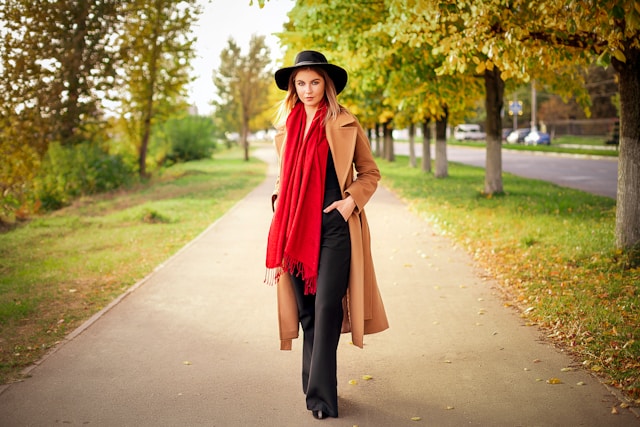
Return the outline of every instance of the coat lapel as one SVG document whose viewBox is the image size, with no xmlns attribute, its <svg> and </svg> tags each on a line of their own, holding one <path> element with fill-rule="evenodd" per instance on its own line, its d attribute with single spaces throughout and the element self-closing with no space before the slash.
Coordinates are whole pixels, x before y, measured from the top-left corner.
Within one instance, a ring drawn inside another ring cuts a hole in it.
<svg viewBox="0 0 640 427">
<path fill-rule="evenodd" d="M 329 123 L 326 128 L 327 139 L 330 147 L 337 175 L 341 188 L 344 192 L 349 178 L 353 173 L 353 157 L 357 135 L 357 128 L 352 126 L 345 127 L 354 121 L 352 116 L 345 114 L 341 114 L 336 120 Z"/>
</svg>

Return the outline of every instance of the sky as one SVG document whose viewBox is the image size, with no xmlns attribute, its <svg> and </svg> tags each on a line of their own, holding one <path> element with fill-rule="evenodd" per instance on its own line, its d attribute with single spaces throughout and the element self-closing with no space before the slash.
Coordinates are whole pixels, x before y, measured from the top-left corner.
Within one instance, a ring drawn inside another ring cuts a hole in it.
<svg viewBox="0 0 640 427">
<path fill-rule="evenodd" d="M 203 7 L 203 12 L 195 28 L 194 32 L 197 38 L 196 45 L 196 57 L 193 61 L 193 73 L 195 80 L 189 87 L 189 99 L 198 109 L 198 113 L 204 115 L 209 114 L 212 110 L 210 103 L 214 97 L 215 89 L 212 79 L 213 73 L 220 65 L 220 54 L 227 45 L 228 40 L 231 36 L 242 50 L 243 54 L 247 53 L 251 36 L 255 34 L 265 36 L 265 40 L 274 61 L 280 60 L 283 55 L 279 45 L 279 39 L 273 34 L 282 31 L 283 25 L 288 19 L 286 15 L 293 8 L 295 1 L 291 0 L 269 0 L 261 10 L 256 1 L 250 7 L 250 0 L 198 0 Z"/>
</svg>

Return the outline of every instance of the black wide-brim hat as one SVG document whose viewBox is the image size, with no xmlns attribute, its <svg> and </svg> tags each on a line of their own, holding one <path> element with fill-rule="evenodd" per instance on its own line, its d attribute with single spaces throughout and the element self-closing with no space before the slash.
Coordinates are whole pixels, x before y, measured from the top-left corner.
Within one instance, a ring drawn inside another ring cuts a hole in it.
<svg viewBox="0 0 640 427">
<path fill-rule="evenodd" d="M 346 70 L 336 65 L 328 63 L 326 57 L 320 52 L 309 50 L 298 52 L 295 59 L 295 65 L 288 67 L 281 68 L 275 72 L 275 80 L 279 89 L 284 90 L 288 90 L 289 80 L 292 73 L 297 69 L 311 66 L 321 68 L 325 70 L 333 81 L 337 94 L 338 94 L 346 87 L 348 76 Z"/>
</svg>

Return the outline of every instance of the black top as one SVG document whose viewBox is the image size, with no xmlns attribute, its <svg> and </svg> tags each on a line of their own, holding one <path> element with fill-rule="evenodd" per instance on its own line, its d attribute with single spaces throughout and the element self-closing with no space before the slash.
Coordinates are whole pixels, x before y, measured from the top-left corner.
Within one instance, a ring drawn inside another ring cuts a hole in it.
<svg viewBox="0 0 640 427">
<path fill-rule="evenodd" d="M 329 150 L 326 170 L 325 191 L 330 190 L 340 189 L 340 187 L 331 152 Z"/>
</svg>

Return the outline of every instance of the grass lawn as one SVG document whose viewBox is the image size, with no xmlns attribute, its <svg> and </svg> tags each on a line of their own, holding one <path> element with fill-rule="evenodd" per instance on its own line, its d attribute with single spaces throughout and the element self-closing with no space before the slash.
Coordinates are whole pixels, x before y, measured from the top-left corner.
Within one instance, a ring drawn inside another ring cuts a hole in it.
<svg viewBox="0 0 640 427">
<path fill-rule="evenodd" d="M 266 168 L 264 163 L 256 160 L 245 162 L 239 149 L 217 153 L 215 159 L 175 165 L 145 184 L 132 188 L 76 201 L 72 206 L 34 219 L 9 232 L 0 233 L 0 381 L 5 383 L 19 378 L 21 370 L 38 359 L 57 342 L 168 258 L 205 229 L 264 179 Z"/>
<path fill-rule="evenodd" d="M 406 201 L 415 212 L 467 250 L 474 258 L 504 289 L 506 304 L 520 309 L 528 324 L 542 326 L 552 340 L 573 354 L 587 369 L 601 375 L 640 403 L 640 270 L 637 259 L 617 252 L 613 247 L 615 215 L 615 201 L 609 198 L 597 196 L 539 181 L 503 174 L 505 195 L 490 197 L 483 196 L 484 169 L 450 163 L 448 178 L 438 179 L 415 168 L 409 168 L 407 156 L 398 156 L 394 162 L 379 161 L 384 183 Z"/>
</svg>

